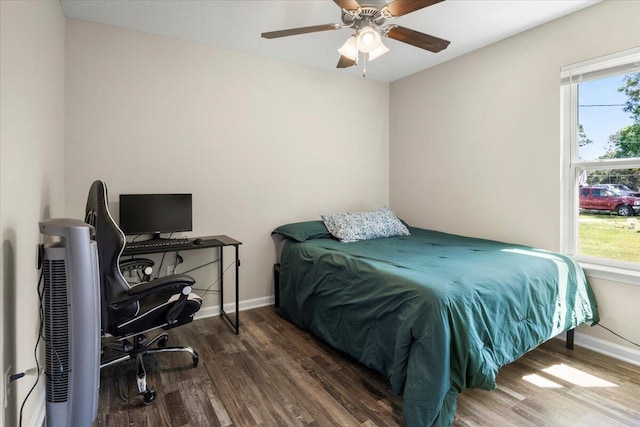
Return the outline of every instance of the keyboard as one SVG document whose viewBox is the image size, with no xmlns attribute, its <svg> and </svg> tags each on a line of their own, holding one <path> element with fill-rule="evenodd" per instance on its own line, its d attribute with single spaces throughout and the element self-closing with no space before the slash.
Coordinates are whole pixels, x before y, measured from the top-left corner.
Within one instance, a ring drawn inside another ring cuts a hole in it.
<svg viewBox="0 0 640 427">
<path fill-rule="evenodd" d="M 127 242 L 126 249 L 145 249 L 166 248 L 167 250 L 171 250 L 183 248 L 188 247 L 192 247 L 193 245 L 192 241 L 188 238 L 172 238 L 170 239 L 154 239 L 139 241 Z"/>
</svg>

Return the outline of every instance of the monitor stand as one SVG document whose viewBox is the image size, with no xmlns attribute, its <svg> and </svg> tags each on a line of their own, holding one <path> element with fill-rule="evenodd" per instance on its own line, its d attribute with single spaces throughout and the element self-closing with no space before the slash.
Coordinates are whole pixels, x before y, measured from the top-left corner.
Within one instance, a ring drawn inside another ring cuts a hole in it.
<svg viewBox="0 0 640 427">
<path fill-rule="evenodd" d="M 180 240 L 176 238 L 169 238 L 171 237 L 165 238 L 161 237 L 161 233 L 159 232 L 155 233 L 154 232 L 150 240 L 159 240 L 163 241 Z"/>
</svg>

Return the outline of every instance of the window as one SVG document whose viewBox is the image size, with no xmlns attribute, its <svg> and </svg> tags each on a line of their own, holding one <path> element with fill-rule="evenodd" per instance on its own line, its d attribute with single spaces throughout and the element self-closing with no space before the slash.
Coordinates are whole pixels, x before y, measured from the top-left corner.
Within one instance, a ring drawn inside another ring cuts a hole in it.
<svg viewBox="0 0 640 427">
<path fill-rule="evenodd" d="M 561 68 L 563 156 L 562 171 L 562 238 L 563 251 L 572 255 L 581 262 L 596 269 L 613 271 L 637 277 L 636 283 L 640 283 L 640 47 L 623 52 Z"/>
</svg>

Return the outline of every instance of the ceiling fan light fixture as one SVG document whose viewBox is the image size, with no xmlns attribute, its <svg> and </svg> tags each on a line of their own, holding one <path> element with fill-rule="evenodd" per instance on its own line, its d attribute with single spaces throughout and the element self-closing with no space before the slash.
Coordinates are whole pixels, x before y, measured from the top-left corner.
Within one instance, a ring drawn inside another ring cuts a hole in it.
<svg viewBox="0 0 640 427">
<path fill-rule="evenodd" d="M 358 65 L 359 54 L 363 51 L 363 78 L 366 74 L 365 65 L 367 60 L 372 61 L 390 50 L 381 42 L 383 36 L 435 53 L 447 48 L 450 42 L 446 40 L 394 24 L 388 25 L 386 21 L 436 4 L 445 0 L 371 0 L 365 4 L 360 5 L 361 0 L 332 0 L 342 11 L 341 16 L 342 24 L 322 24 L 261 33 L 262 38 L 270 39 L 349 28 L 355 31 L 338 50 L 341 55 L 335 68 L 342 69 Z"/>
<path fill-rule="evenodd" d="M 370 26 L 365 26 L 359 30 L 357 38 L 357 48 L 361 51 L 367 53 L 371 52 L 378 48 L 381 44 L 381 38 L 379 33 Z"/>
<path fill-rule="evenodd" d="M 356 40 L 356 36 L 351 36 L 343 45 L 338 51 L 342 55 L 348 58 L 353 60 L 357 60 L 358 53 L 358 49 Z"/>
<path fill-rule="evenodd" d="M 388 49 L 381 41 L 379 46 L 377 48 L 370 52 L 368 57 L 369 61 L 371 61 L 383 55 L 389 51 L 389 47 Z"/>
</svg>

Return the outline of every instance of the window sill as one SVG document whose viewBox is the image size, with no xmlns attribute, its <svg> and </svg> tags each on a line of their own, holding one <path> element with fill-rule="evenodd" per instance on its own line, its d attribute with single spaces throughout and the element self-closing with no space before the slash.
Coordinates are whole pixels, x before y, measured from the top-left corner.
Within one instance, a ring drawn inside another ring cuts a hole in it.
<svg viewBox="0 0 640 427">
<path fill-rule="evenodd" d="M 607 266 L 585 262 L 579 262 L 588 277 L 590 277 L 618 282 L 626 284 L 636 285 L 640 286 L 640 271 L 637 271 L 623 268 Z"/>
</svg>

